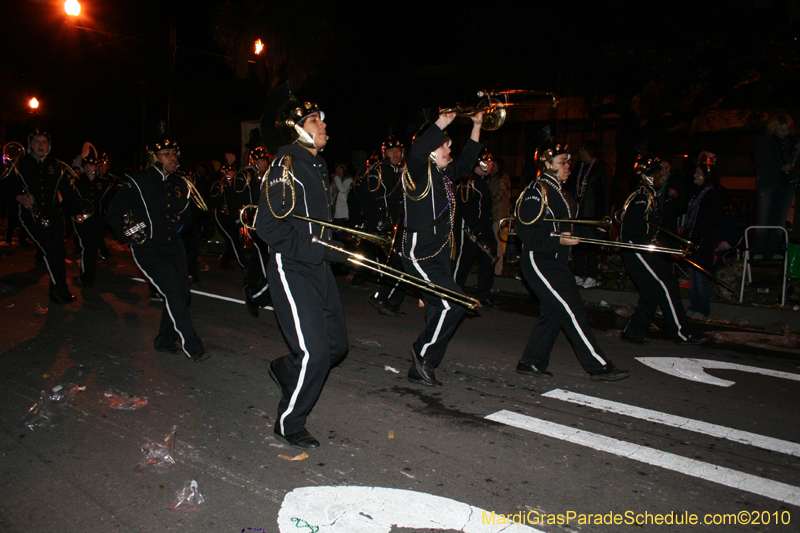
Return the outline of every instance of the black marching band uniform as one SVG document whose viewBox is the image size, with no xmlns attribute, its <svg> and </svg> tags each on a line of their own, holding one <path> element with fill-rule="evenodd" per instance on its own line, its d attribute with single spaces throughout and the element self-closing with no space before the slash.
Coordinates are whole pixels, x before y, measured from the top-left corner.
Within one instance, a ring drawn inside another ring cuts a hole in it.
<svg viewBox="0 0 800 533">
<path fill-rule="evenodd" d="M 267 267 L 269 260 L 269 247 L 259 236 L 257 231 L 248 231 L 252 246 L 248 269 L 243 280 L 243 288 L 247 310 L 256 319 L 259 315 L 259 309 L 271 305 L 271 299 L 267 274 Z M 258 205 L 260 193 L 266 185 L 267 171 L 260 176 L 256 166 L 256 160 L 263 159 L 269 162 L 269 153 L 261 147 L 253 149 L 250 155 L 251 166 L 246 168 L 250 179 L 248 187 L 248 205 Z"/>
<path fill-rule="evenodd" d="M 552 139 L 537 151 L 536 159 L 544 171 L 520 194 L 515 215 L 516 232 L 523 244 L 520 265 L 523 276 L 539 300 L 541 316 L 533 329 L 516 369 L 518 373 L 540 377 L 553 376 L 547 369 L 550 361 L 550 355 L 559 332 L 563 328 L 578 358 L 592 380 L 614 381 L 629 377 L 627 371 L 617 369 L 599 347 L 590 328 L 588 317 L 569 265 L 570 247 L 561 243 L 559 235 L 562 231 L 570 232 L 574 224 L 545 221 L 544 219 L 571 219 L 575 217 L 576 204 L 572 196 L 563 188 L 557 176 L 558 170 L 551 165 L 553 158 L 567 152 L 567 147 L 558 145 Z"/>
<path fill-rule="evenodd" d="M 710 339 L 706 334 L 690 334 L 688 320 L 681 298 L 678 281 L 672 271 L 672 261 L 661 253 L 622 249 L 621 254 L 630 275 L 640 294 L 638 305 L 622 333 L 622 339 L 637 344 L 642 344 L 646 333 L 658 307 L 660 306 L 674 342 L 678 344 L 700 344 Z M 656 192 L 653 186 L 654 176 L 661 172 L 660 160 L 656 158 L 641 158 L 635 165 L 635 171 L 641 178 L 641 182 L 637 190 L 629 196 L 624 205 L 620 233 L 620 241 L 625 243 L 644 244 L 654 244 L 659 229 L 652 224 L 658 224 L 659 209 L 656 200 Z"/>
<path fill-rule="evenodd" d="M 87 218 L 81 224 L 73 219 L 73 225 L 81 250 L 81 266 L 80 283 L 85 286 L 90 286 L 94 285 L 98 252 L 103 238 L 103 233 L 105 226 L 105 215 L 114 193 L 112 181 L 101 178 L 97 169 L 98 162 L 96 158 L 90 155 L 81 159 L 82 172 L 78 178 L 74 180 L 73 185 L 77 195 L 84 203 L 91 203 L 93 215 Z"/>
<path fill-rule="evenodd" d="M 489 174 L 483 175 L 474 170 L 458 182 L 455 195 L 457 204 L 455 238 L 457 251 L 453 269 L 456 283 L 463 289 L 473 262 L 477 259 L 479 264 L 477 288 L 477 295 L 482 307 L 497 307 L 490 299 L 494 278 L 494 264 L 497 260 L 497 241 L 494 235 L 492 214 L 493 200 L 487 181 Z M 485 151 L 478 159 L 478 165 L 482 167 L 494 158 Z"/>
<path fill-rule="evenodd" d="M 469 138 L 459 158 L 453 161 L 441 172 L 431 159 L 432 152 L 450 140 L 438 125 L 433 124 L 415 139 L 409 154 L 406 173 L 403 178 L 405 218 L 404 225 L 402 262 L 406 272 L 456 292 L 464 294 L 453 279 L 451 259 L 455 210 L 455 199 L 451 176 L 463 176 L 473 168 L 482 146 L 479 142 Z M 440 386 L 441 382 L 436 380 L 434 371 L 442 361 L 448 343 L 466 310 L 460 305 L 454 304 L 439 296 L 424 292 L 426 326 L 411 348 L 413 362 L 408 373 L 408 380 L 430 386 Z"/>
<path fill-rule="evenodd" d="M 605 163 L 597 157 L 592 146 L 588 154 L 594 159 L 588 164 L 581 161 L 572 172 L 566 189 L 573 191 L 577 206 L 575 219 L 584 220 L 597 220 L 608 214 L 607 185 L 607 176 Z M 572 251 L 574 272 L 577 283 L 588 288 L 592 288 L 598 285 L 599 267 L 599 245 L 582 243 L 575 246 Z M 597 239 L 603 239 L 607 234 L 598 227 L 587 226 L 581 230 L 584 236 Z"/>
<path fill-rule="evenodd" d="M 320 443 L 305 430 L 306 420 L 321 391 L 330 369 L 343 359 L 348 349 L 348 340 L 341 299 L 329 261 L 343 261 L 343 254 L 330 249 L 315 240 L 330 241 L 331 230 L 320 225 L 299 220 L 291 215 L 296 214 L 327 222 L 332 221 L 332 196 L 329 184 L 329 174 L 325 160 L 312 152 L 316 138 L 303 129 L 304 122 L 312 115 L 322 123 L 324 115 L 316 104 L 299 102 L 292 97 L 279 111 L 276 124 L 283 141 L 289 143 L 280 148 L 271 165 L 264 193 L 260 195 L 256 225 L 258 236 L 271 247 L 267 272 L 273 307 L 291 353 L 272 361 L 269 366 L 270 377 L 279 385 L 282 393 L 274 429 L 276 435 L 295 447 L 316 448 Z"/>
<path fill-rule="evenodd" d="M 49 149 L 41 160 L 37 159 L 30 150 L 18 162 L 16 172 L 11 173 L 8 180 L 9 195 L 13 198 L 25 194 L 35 202 L 29 210 L 17 201 L 16 206 L 21 224 L 41 251 L 50 279 L 49 298 L 52 303 L 68 303 L 77 299 L 69 291 L 66 276 L 64 234 L 62 218 L 62 206 L 68 216 L 78 214 L 79 210 L 74 190 L 70 185 L 69 166 L 49 156 Z M 50 147 L 50 135 L 38 128 L 28 136 L 29 147 L 34 137 L 45 137 Z"/>
<path fill-rule="evenodd" d="M 241 208 L 249 203 L 250 194 L 246 177 L 242 172 L 237 172 L 233 166 L 225 165 L 221 168 L 222 178 L 212 185 L 210 194 L 211 206 L 214 210 L 215 221 L 226 243 L 226 247 L 220 259 L 220 268 L 229 268 L 233 259 L 241 268 L 245 268 L 243 247 L 240 237 L 239 213 Z M 229 173 L 235 173 L 232 178 Z"/>
<path fill-rule="evenodd" d="M 124 176 L 122 185 L 109 206 L 107 220 L 119 240 L 129 244 L 134 261 L 147 279 L 164 296 L 164 307 L 158 334 L 154 340 L 155 350 L 176 353 L 181 350 L 196 363 L 209 357 L 192 324 L 188 308 L 190 299 L 189 278 L 185 248 L 180 234 L 192 224 L 190 204 L 197 191 L 189 186 L 188 181 L 174 173 L 165 171 L 164 165 L 155 155 L 162 150 L 178 150 L 178 144 L 162 135 L 147 148 L 150 165 L 144 170 Z"/>
<path fill-rule="evenodd" d="M 382 143 L 381 150 L 384 156 L 381 162 L 370 167 L 368 173 L 356 184 L 357 203 L 368 232 L 388 233 L 392 231 L 402 218 L 403 193 L 401 183 L 402 167 L 393 165 L 386 155 L 387 150 L 404 148 L 402 142 L 391 135 Z M 392 316 L 402 316 L 406 314 L 399 310 L 405 296 L 405 285 L 400 281 L 392 277 L 381 275 L 377 292 L 369 297 L 368 301 L 380 314 Z M 401 256 L 393 251 L 388 259 L 388 265 L 392 268 L 403 271 Z M 378 257 L 379 262 L 387 258 Z"/>
</svg>

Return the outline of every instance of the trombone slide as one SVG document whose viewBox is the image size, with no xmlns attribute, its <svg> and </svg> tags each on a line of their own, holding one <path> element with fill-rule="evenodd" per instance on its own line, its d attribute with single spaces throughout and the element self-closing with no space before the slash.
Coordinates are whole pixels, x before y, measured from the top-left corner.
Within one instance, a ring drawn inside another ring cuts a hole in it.
<svg viewBox="0 0 800 533">
<path fill-rule="evenodd" d="M 677 255 L 684 258 L 688 251 L 684 249 L 677 249 L 665 247 L 655 244 L 646 244 L 628 243 L 622 242 L 580 237 L 573 235 L 568 235 L 569 238 L 576 239 L 582 243 L 602 245 L 648 252 L 664 253 Z M 553 237 L 561 237 L 562 233 L 552 232 L 549 234 Z"/>
</svg>

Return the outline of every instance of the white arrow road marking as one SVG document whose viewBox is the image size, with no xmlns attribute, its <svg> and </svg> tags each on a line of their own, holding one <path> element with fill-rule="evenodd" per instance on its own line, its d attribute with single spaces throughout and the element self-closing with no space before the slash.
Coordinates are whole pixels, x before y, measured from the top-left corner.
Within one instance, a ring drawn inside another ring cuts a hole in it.
<svg viewBox="0 0 800 533">
<path fill-rule="evenodd" d="M 202 291 L 199 291 L 194 289 L 190 289 L 191 293 L 221 300 L 240 304 L 245 305 L 245 301 L 238 299 L 215 294 Z M 139 282 L 146 282 L 146 280 L 139 278 L 133 277 L 132 280 Z M 266 307 L 261 307 L 261 309 L 274 310 L 271 306 L 264 306 Z"/>
<path fill-rule="evenodd" d="M 800 457 L 800 444 L 705 422 L 607 400 L 558 389 L 543 394 L 542 396 L 561 400 L 647 421 L 707 435 L 761 448 Z"/>
<path fill-rule="evenodd" d="M 486 419 L 565 441 L 584 446 L 673 471 L 790 504 L 800 507 L 800 488 L 779 482 L 654 449 L 543 420 L 513 412 L 502 410 L 485 417 Z"/>
<path fill-rule="evenodd" d="M 279 511 L 278 522 L 281 533 L 292 533 L 305 532 L 304 525 L 299 519 L 323 533 L 389 533 L 395 528 L 434 530 L 452 530 L 470 533 L 544 533 L 539 530 L 520 524 L 497 524 L 485 523 L 492 513 L 470 505 L 442 497 L 419 492 L 390 488 L 354 486 L 300 487 L 287 494 Z"/>
<path fill-rule="evenodd" d="M 704 359 L 661 357 L 638 357 L 637 360 L 650 367 L 660 371 L 674 376 L 692 381 L 727 387 L 734 385 L 734 381 L 720 379 L 705 373 L 704 368 L 736 370 L 792 380 L 800 381 L 800 375 L 796 374 L 725 362 Z"/>
</svg>

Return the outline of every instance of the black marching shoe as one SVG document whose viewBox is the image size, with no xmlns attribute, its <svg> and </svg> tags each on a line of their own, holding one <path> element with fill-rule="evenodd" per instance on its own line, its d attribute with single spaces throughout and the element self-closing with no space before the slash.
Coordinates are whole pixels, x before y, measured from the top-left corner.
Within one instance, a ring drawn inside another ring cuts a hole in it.
<svg viewBox="0 0 800 533">
<path fill-rule="evenodd" d="M 251 293 L 250 287 L 246 286 L 243 290 L 244 291 L 245 301 L 246 307 L 249 314 L 255 318 L 259 318 L 259 307 L 257 303 L 253 299 Z"/>
<path fill-rule="evenodd" d="M 516 372 L 522 374 L 537 377 L 549 378 L 553 376 L 553 374 L 545 369 L 541 369 L 534 364 L 526 364 L 520 361 L 516 368 Z"/>
<path fill-rule="evenodd" d="M 479 301 L 481 305 L 482 308 L 493 309 L 499 307 L 497 304 L 487 297 L 485 298 L 480 298 Z"/>
<path fill-rule="evenodd" d="M 277 438 L 295 448 L 304 449 L 311 449 L 320 447 L 320 442 L 316 439 L 304 428 L 292 434 L 284 435 L 280 434 L 277 428 L 275 428 L 274 433 Z"/>
<path fill-rule="evenodd" d="M 617 369 L 613 364 L 607 364 L 598 370 L 590 373 L 590 379 L 593 381 L 617 381 L 629 377 L 630 373 L 628 371 Z"/>
<path fill-rule="evenodd" d="M 708 335 L 703 333 L 693 334 L 688 335 L 686 340 L 676 340 L 674 344 L 683 345 L 699 345 L 707 342 L 712 338 Z"/>
<path fill-rule="evenodd" d="M 393 316 L 399 316 L 397 312 L 392 310 L 384 301 L 373 294 L 368 299 L 368 303 L 378 311 L 380 315 Z"/>
<path fill-rule="evenodd" d="M 624 331 L 623 330 L 620 337 L 622 340 L 633 344 L 640 345 L 647 344 L 645 343 L 647 342 L 642 339 L 637 339 L 630 336 Z"/>
<path fill-rule="evenodd" d="M 211 354 L 204 349 L 200 349 L 202 350 L 196 354 L 192 355 L 189 357 L 193 362 L 198 363 L 206 360 L 212 357 L 212 354 Z"/>
<path fill-rule="evenodd" d="M 437 381 L 435 375 L 435 370 L 427 364 L 423 357 L 417 355 L 412 347 L 411 352 L 412 358 L 416 369 L 419 375 L 422 379 L 422 383 L 431 386 L 440 386 L 442 383 Z"/>
<path fill-rule="evenodd" d="M 278 378 L 276 374 L 273 369 L 273 365 L 275 361 L 272 361 L 268 366 L 268 373 L 270 377 L 280 389 L 282 399 L 288 395 L 288 389 Z"/>
<path fill-rule="evenodd" d="M 156 351 L 160 352 L 176 354 L 180 351 L 180 346 L 178 341 L 175 341 L 167 345 L 160 347 L 156 347 Z"/>
</svg>

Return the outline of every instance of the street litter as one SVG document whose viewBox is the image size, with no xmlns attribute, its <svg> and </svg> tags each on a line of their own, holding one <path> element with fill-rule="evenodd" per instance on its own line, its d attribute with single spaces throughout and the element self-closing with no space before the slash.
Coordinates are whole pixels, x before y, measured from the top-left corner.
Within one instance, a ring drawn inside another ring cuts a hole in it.
<svg viewBox="0 0 800 533">
<path fill-rule="evenodd" d="M 393 439 L 394 437 L 394 431 L 389 431 L 388 433 L 388 437 L 389 439 Z"/>
<path fill-rule="evenodd" d="M 399 370 L 396 369 L 390 366 L 386 365 L 385 368 L 386 371 L 389 371 L 396 374 L 399 374 Z"/>
<path fill-rule="evenodd" d="M 174 451 L 176 430 L 174 428 L 171 433 L 167 435 L 162 444 L 154 441 L 149 441 L 142 445 L 140 449 L 146 455 L 135 469 L 138 472 L 145 472 L 154 470 L 159 471 L 165 471 L 175 465 L 174 455 Z"/>
<path fill-rule="evenodd" d="M 281 454 L 277 456 L 280 458 L 289 461 L 300 461 L 308 458 L 309 456 L 305 453 L 307 452 L 303 452 L 298 455 L 293 457 Z"/>
<path fill-rule="evenodd" d="M 633 306 L 629 305 L 625 305 L 614 310 L 614 313 L 620 316 L 625 317 L 629 317 L 633 314 L 634 310 L 635 310 Z"/>
<path fill-rule="evenodd" d="M 108 402 L 110 408 L 121 410 L 136 410 L 148 404 L 147 398 L 143 397 L 142 398 L 125 395 L 109 390 L 104 393 L 104 396 Z"/>
<path fill-rule="evenodd" d="M 732 331 L 716 331 L 711 333 L 713 340 L 718 343 L 728 342 L 757 347 L 767 347 L 771 346 L 789 348 L 796 348 L 800 347 L 800 336 L 796 335 L 777 335 L 757 333 Z"/>
<path fill-rule="evenodd" d="M 31 430 L 47 428 L 57 424 L 61 422 L 62 415 L 55 410 L 57 406 L 53 405 L 50 400 L 48 392 L 42 391 L 38 400 L 29 410 L 23 418 L 21 423 L 25 427 Z"/>
<path fill-rule="evenodd" d="M 617 337 L 617 338 L 621 336 L 622 330 L 620 329 L 608 329 L 606 333 L 607 338 L 608 337 Z"/>
<path fill-rule="evenodd" d="M 365 346 L 381 347 L 381 344 L 376 339 L 368 337 L 364 337 L 362 338 L 358 338 L 357 341 L 361 344 Z"/>
<path fill-rule="evenodd" d="M 52 388 L 49 397 L 50 402 L 56 404 L 68 404 L 73 400 L 79 391 L 85 391 L 86 387 L 84 386 L 79 386 L 73 383 L 69 383 L 65 385 L 58 385 Z"/>
<path fill-rule="evenodd" d="M 194 511 L 206 501 L 200 492 L 196 480 L 192 479 L 185 483 L 183 489 L 176 492 L 175 495 L 175 501 L 167 507 L 172 510 L 185 512 Z"/>
</svg>

